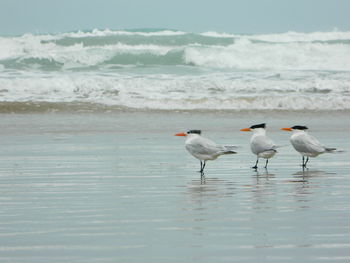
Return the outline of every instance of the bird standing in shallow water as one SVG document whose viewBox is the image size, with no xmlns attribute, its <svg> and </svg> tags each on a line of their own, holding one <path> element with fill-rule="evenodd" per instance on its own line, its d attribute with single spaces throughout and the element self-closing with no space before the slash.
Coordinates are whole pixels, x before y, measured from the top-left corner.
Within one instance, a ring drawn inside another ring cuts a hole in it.
<svg viewBox="0 0 350 263">
<path fill-rule="evenodd" d="M 309 160 L 309 157 L 315 157 L 319 155 L 324 153 L 329 152 L 331 153 L 336 151 L 336 148 L 329 148 L 324 146 L 315 138 L 307 133 L 308 128 L 305 126 L 301 126 L 297 125 L 290 128 L 281 128 L 281 130 L 289 131 L 293 132 L 290 138 L 290 141 L 295 150 L 299 152 L 302 156 L 302 167 L 305 168 Z"/>
<path fill-rule="evenodd" d="M 267 124 L 264 123 L 260 124 L 254 125 L 249 128 L 245 128 L 240 130 L 241 131 L 253 131 L 253 134 L 251 138 L 250 143 L 251 150 L 256 156 L 257 154 L 257 159 L 255 164 L 252 168 L 257 170 L 258 166 L 259 158 L 263 158 L 267 160 L 266 161 L 265 168 L 267 168 L 268 162 L 268 160 L 274 156 L 276 154 L 278 146 L 268 137 L 266 135 L 266 125 Z"/>
<path fill-rule="evenodd" d="M 186 133 L 178 133 L 174 136 L 186 136 L 185 147 L 186 149 L 191 155 L 200 160 L 200 170 L 199 172 L 203 175 L 204 170 L 207 160 L 213 160 L 217 159 L 220 155 L 231 154 L 237 154 L 233 150 L 236 146 L 227 146 L 219 145 L 212 141 L 208 139 L 201 136 L 201 130 L 191 130 Z"/>
</svg>

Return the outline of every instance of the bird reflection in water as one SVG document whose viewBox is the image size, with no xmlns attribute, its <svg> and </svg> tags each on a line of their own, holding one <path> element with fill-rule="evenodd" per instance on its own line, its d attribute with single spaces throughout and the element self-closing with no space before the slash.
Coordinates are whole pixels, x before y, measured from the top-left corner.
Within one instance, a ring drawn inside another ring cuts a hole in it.
<svg viewBox="0 0 350 263">
<path fill-rule="evenodd" d="M 226 196 L 231 195 L 233 194 L 234 186 L 233 188 L 234 183 L 223 179 L 215 178 L 206 178 L 204 174 L 202 174 L 202 176 L 198 179 L 194 179 L 189 182 L 186 187 L 188 191 L 191 195 L 199 195 L 204 196 L 202 195 L 219 196 Z"/>
<path fill-rule="evenodd" d="M 300 171 L 293 174 L 294 179 L 288 181 L 294 184 L 293 190 L 290 194 L 297 203 L 297 208 L 302 209 L 310 209 L 310 201 L 313 200 L 312 194 L 313 195 L 317 189 L 322 188 L 324 184 L 324 180 L 327 180 L 328 176 L 333 176 L 333 173 L 329 173 L 324 171 L 318 170 L 304 170 Z"/>
<path fill-rule="evenodd" d="M 252 176 L 254 182 L 250 188 L 249 189 L 252 195 L 251 196 L 251 204 L 252 208 L 257 209 L 261 209 L 265 210 L 267 209 L 271 209 L 271 205 L 266 205 L 270 203 L 270 199 L 274 196 L 275 196 L 276 190 L 275 185 L 276 187 L 275 174 L 269 173 L 267 169 L 266 169 L 262 172 L 256 171 Z"/>
<path fill-rule="evenodd" d="M 215 204 L 230 196 L 234 195 L 235 191 L 235 184 L 232 182 L 227 180 L 216 178 L 206 178 L 204 175 L 200 178 L 191 180 L 184 186 L 186 190 L 186 203 L 185 210 L 198 210 L 217 209 L 218 207 L 215 208 Z"/>
<path fill-rule="evenodd" d="M 295 179 L 290 182 L 303 182 L 307 183 L 309 179 L 314 178 L 321 178 L 329 174 L 331 174 L 324 171 L 318 170 L 314 170 L 304 169 L 302 170 L 297 172 L 293 174 L 293 176 Z"/>
</svg>

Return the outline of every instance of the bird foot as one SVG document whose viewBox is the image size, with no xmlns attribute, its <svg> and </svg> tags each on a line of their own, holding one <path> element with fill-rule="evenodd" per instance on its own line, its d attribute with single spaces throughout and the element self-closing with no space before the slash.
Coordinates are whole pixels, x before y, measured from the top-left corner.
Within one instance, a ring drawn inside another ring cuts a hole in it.
<svg viewBox="0 0 350 263">
<path fill-rule="evenodd" d="M 303 170 L 308 169 L 306 165 L 301 165 L 301 166 Z"/>
</svg>

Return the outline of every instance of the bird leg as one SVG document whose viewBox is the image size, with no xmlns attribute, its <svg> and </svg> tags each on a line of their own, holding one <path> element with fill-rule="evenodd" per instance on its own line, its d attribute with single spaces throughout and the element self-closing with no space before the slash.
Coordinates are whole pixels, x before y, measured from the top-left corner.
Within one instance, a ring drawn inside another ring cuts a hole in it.
<svg viewBox="0 0 350 263">
<path fill-rule="evenodd" d="M 303 169 L 306 168 L 306 164 L 307 164 L 309 160 L 309 156 L 308 158 L 307 156 L 305 161 L 305 157 L 303 155 L 302 158 L 302 165 Z"/>
<path fill-rule="evenodd" d="M 200 171 L 199 172 L 203 174 L 206 163 L 205 159 L 203 162 L 200 160 Z"/>
<path fill-rule="evenodd" d="M 266 159 L 266 163 L 264 168 L 267 169 L 268 161 L 268 159 Z"/>
<path fill-rule="evenodd" d="M 257 164 L 258 165 L 259 158 L 257 158 L 257 160 L 255 164 L 256 165 L 251 168 L 256 169 L 258 168 Z"/>
<path fill-rule="evenodd" d="M 203 162 L 202 173 L 204 172 L 204 169 L 206 165 L 206 161 L 204 160 Z"/>
<path fill-rule="evenodd" d="M 202 165 L 203 166 L 201 159 L 200 162 L 200 171 L 198 172 L 202 173 L 203 171 Z"/>
</svg>

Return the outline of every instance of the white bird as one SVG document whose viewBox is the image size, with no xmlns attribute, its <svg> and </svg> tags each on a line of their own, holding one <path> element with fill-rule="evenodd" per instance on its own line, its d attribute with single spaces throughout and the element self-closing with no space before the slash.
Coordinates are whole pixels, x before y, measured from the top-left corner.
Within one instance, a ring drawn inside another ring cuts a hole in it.
<svg viewBox="0 0 350 263">
<path fill-rule="evenodd" d="M 298 151 L 302 156 L 302 167 L 305 168 L 309 160 L 309 157 L 315 157 L 321 154 L 328 152 L 335 152 L 337 148 L 329 148 L 324 146 L 315 138 L 307 133 L 307 129 L 309 129 L 305 126 L 301 126 L 297 125 L 290 128 L 281 128 L 281 130 L 289 131 L 293 132 L 290 138 L 291 143 L 297 152 Z M 305 159 L 305 155 L 306 157 L 306 162 Z"/>
<path fill-rule="evenodd" d="M 231 154 L 237 154 L 233 150 L 236 146 L 225 146 L 219 145 L 212 141 L 208 139 L 201 136 L 201 130 L 190 130 L 186 133 L 178 133 L 174 136 L 186 136 L 185 147 L 186 149 L 191 155 L 200 160 L 200 171 L 203 175 L 204 168 L 207 160 L 213 160 L 217 159 L 220 155 Z"/>
<path fill-rule="evenodd" d="M 256 165 L 251 168 L 256 169 L 258 168 L 258 164 L 259 158 L 263 158 L 267 160 L 266 161 L 265 168 L 267 168 L 269 158 L 271 158 L 276 154 L 278 146 L 268 137 L 266 136 L 266 132 L 265 128 L 267 124 L 263 123 L 261 124 L 254 125 L 249 128 L 245 128 L 240 130 L 241 131 L 253 131 L 253 134 L 251 138 L 250 143 L 251 150 L 256 156 L 257 154 L 257 159 L 255 164 Z"/>
</svg>

